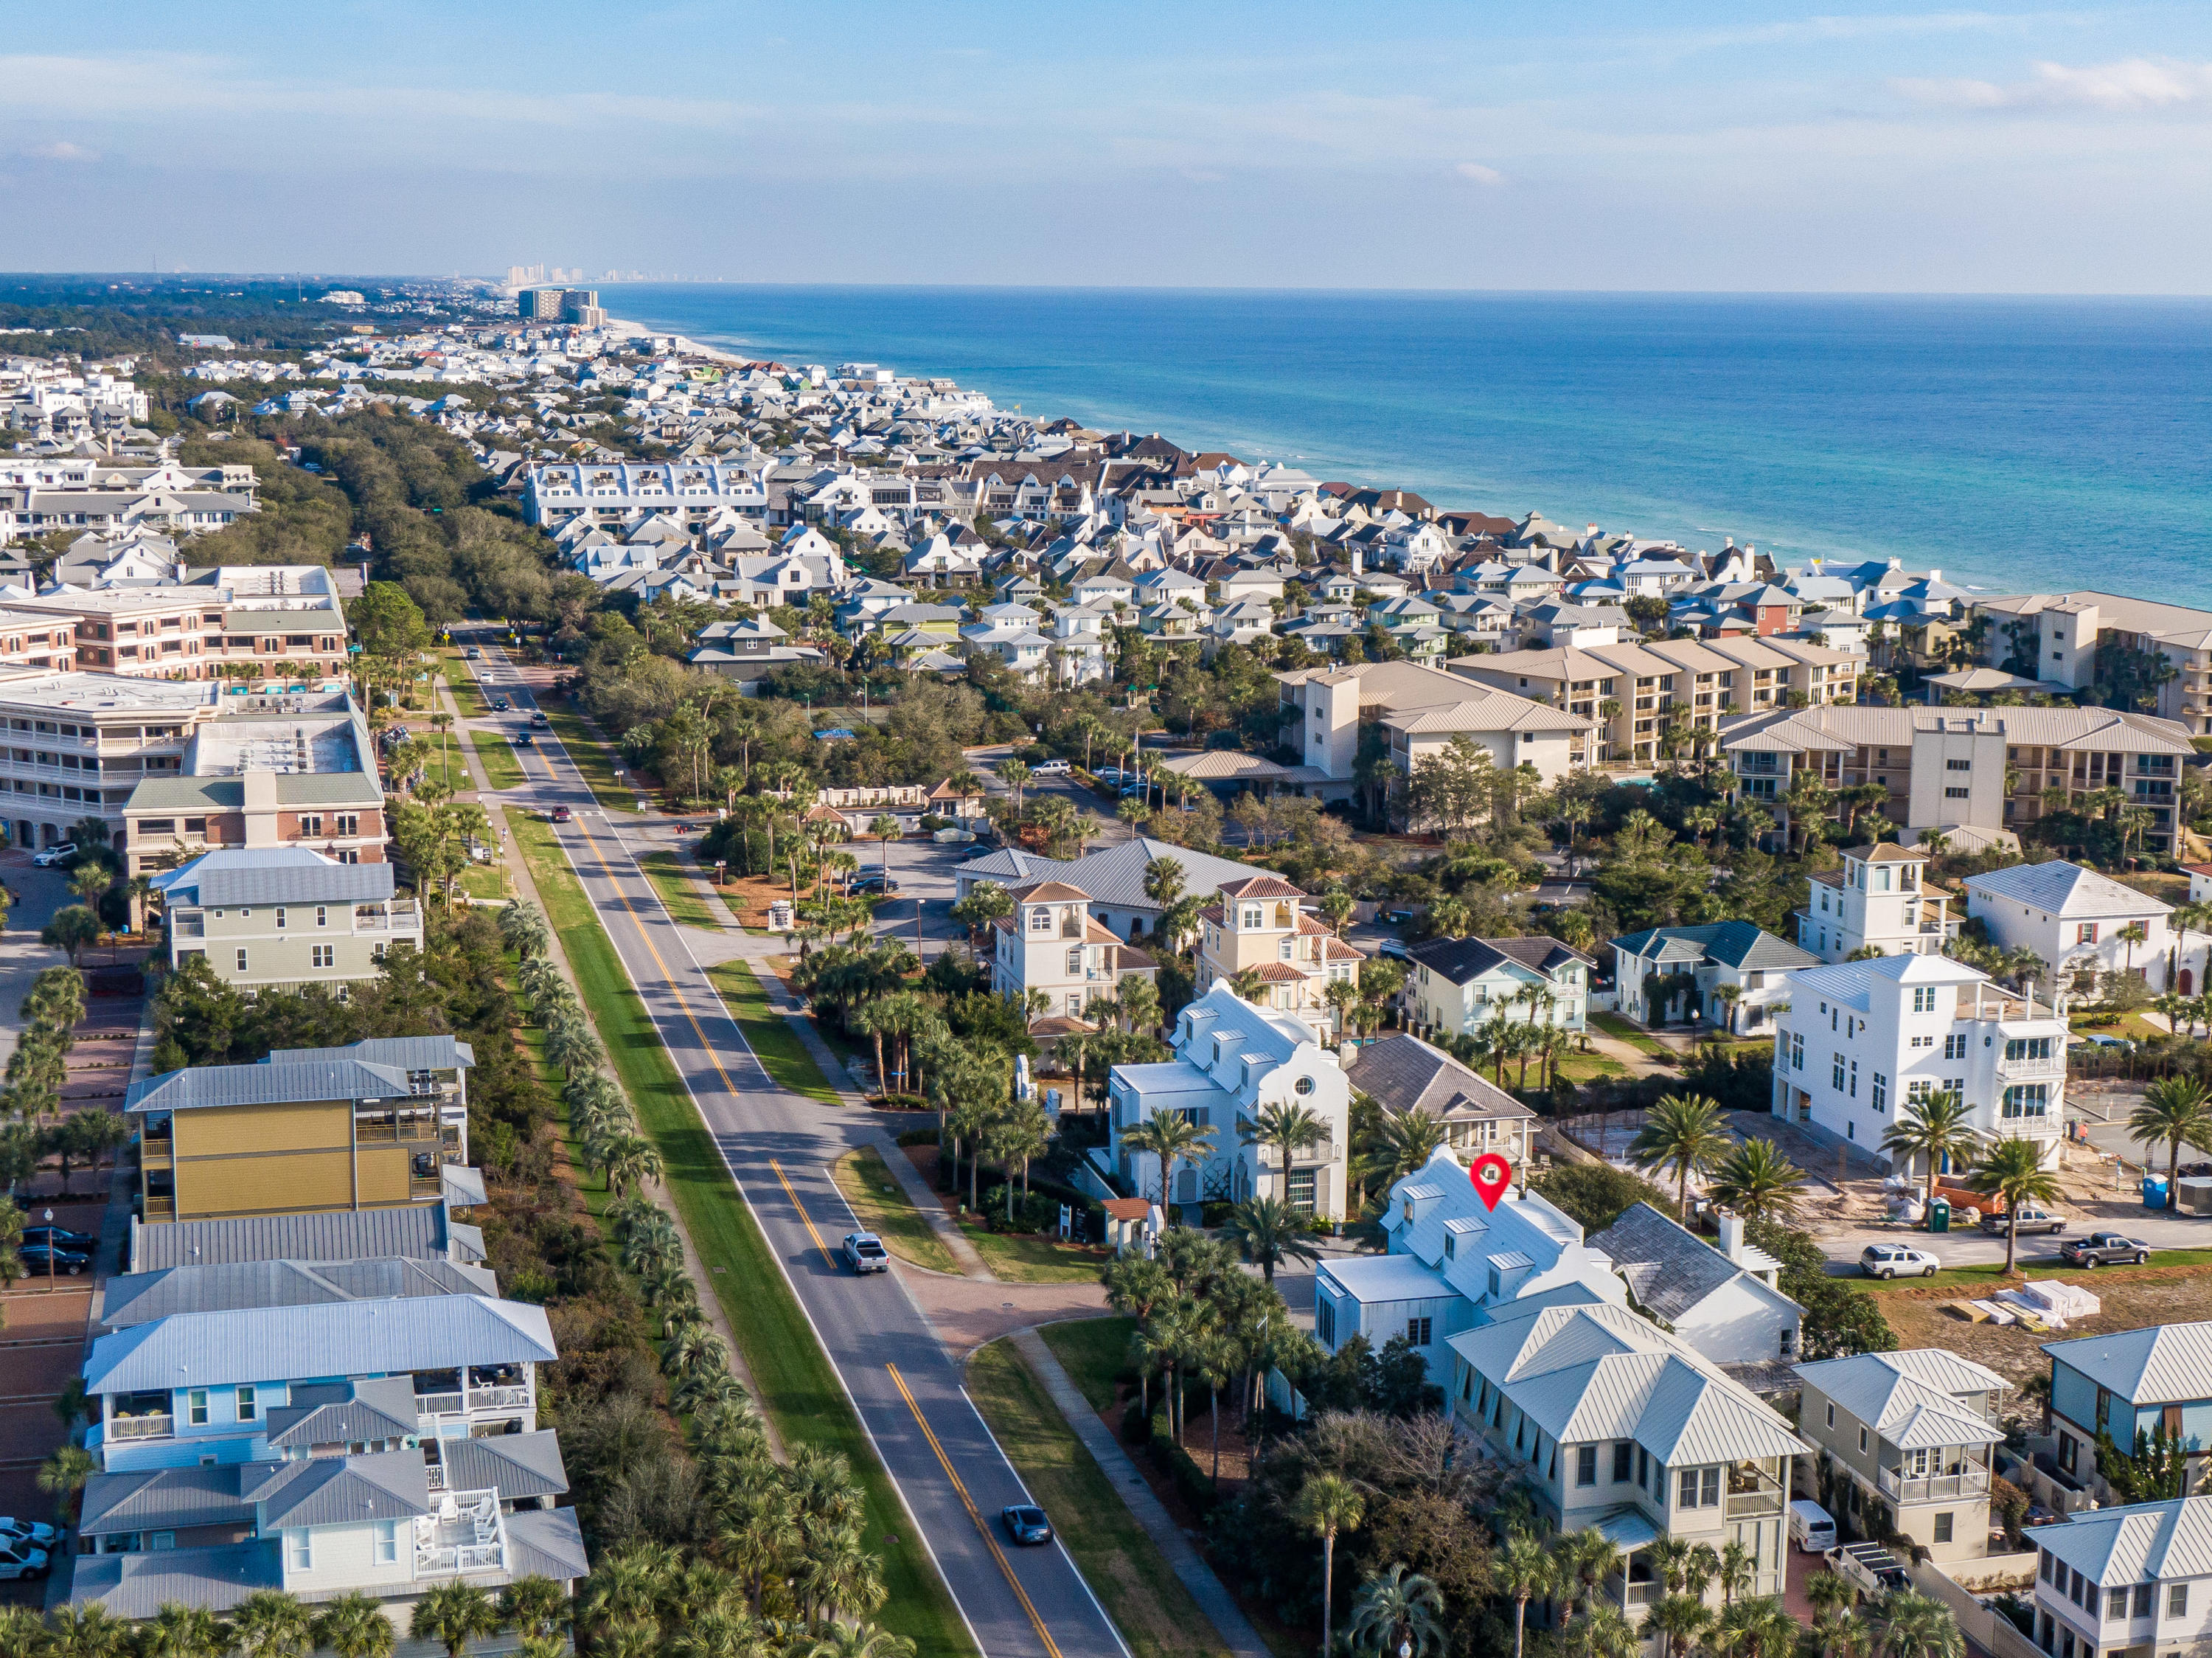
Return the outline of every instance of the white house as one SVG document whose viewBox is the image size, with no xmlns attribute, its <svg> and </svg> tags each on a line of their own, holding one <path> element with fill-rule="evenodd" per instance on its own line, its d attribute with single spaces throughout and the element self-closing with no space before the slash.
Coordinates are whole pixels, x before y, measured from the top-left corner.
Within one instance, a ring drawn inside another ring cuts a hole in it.
<svg viewBox="0 0 2212 1658">
<path fill-rule="evenodd" d="M 1966 879 L 1967 914 L 1985 923 L 1992 942 L 2002 948 L 2030 948 L 2058 974 L 2136 972 L 2154 993 L 2166 990 L 2174 939 L 2168 927 L 2172 906 L 2070 862 L 2056 861 L 2016 864 Z M 2193 980 L 2177 975 L 2176 990 L 2191 995 Z"/>
<path fill-rule="evenodd" d="M 1590 1240 L 1626 1283 L 1637 1308 L 1665 1322 L 1678 1338 L 1717 1364 L 1751 1366 L 1792 1361 L 1798 1356 L 1802 1308 L 1778 1289 L 1780 1262 L 1747 1241 L 1741 1217 L 1723 1212 L 1717 1247 L 1697 1236 L 1650 1204 L 1640 1202 L 1622 1213 L 1609 1228 Z"/>
<path fill-rule="evenodd" d="M 1333 1219 L 1345 1213 L 1351 1088 L 1333 1051 L 1321 1045 L 1312 1027 L 1290 1012 L 1254 1007 L 1218 982 L 1206 994 L 1182 1010 L 1172 1039 L 1176 1058 L 1164 1063 L 1115 1066 L 1110 1077 L 1110 1158 L 1138 1194 L 1158 1195 L 1164 1183 L 1158 1158 L 1127 1145 L 1126 1132 L 1160 1113 L 1178 1113 L 1206 1134 L 1200 1158 L 1178 1166 L 1171 1202 L 1188 1206 L 1208 1200 L 1243 1201 L 1256 1196 L 1276 1196 L 1300 1211 Z M 1279 1148 L 1246 1140 L 1257 1114 L 1270 1106 L 1304 1105 L 1327 1125 L 1328 1138 L 1297 1150 L 1285 1171 Z"/>
<path fill-rule="evenodd" d="M 2098 1658 L 2101 1653 L 2198 1653 L 2212 1637 L 2212 1496 L 2188 1497 L 2080 1512 L 2031 1533 L 2039 1557 L 2034 1587 L 2035 1645 L 2052 1658 Z"/>
<path fill-rule="evenodd" d="M 1495 1019 L 1549 1024 L 1577 1033 L 1585 1027 L 1589 982 L 1595 961 L 1558 940 L 1538 935 L 1511 938 L 1438 938 L 1414 945 L 1410 951 L 1412 969 L 1403 994 L 1418 1030 L 1451 1035 L 1471 1032 Z"/>
<path fill-rule="evenodd" d="M 1406 1336 L 1440 1383 L 1449 1368 L 1449 1338 L 1520 1302 L 1626 1304 L 1627 1290 L 1607 1257 L 1584 1242 L 1582 1226 L 1535 1192 L 1512 1192 L 1487 1209 L 1449 1147 L 1440 1147 L 1424 1167 L 1395 1185 L 1382 1224 L 1388 1253 L 1381 1256 L 1328 1257 L 1316 1271 L 1316 1337 L 1333 1354 L 1356 1334 L 1378 1350 L 1395 1336 Z"/>
<path fill-rule="evenodd" d="M 2041 1144 L 2046 1161 L 2056 1157 L 2063 1118 L 2067 1022 L 2002 990 L 1979 970 L 1941 956 L 1898 955 L 1802 969 L 1789 975 L 1789 1002 L 1777 1012 L 1774 1114 L 1839 1136 L 1881 1157 L 1881 1143 L 1907 1101 L 1937 1092 L 1958 1094 L 1972 1109 L 1971 1126 L 1984 1139 L 2021 1136 Z"/>
<path fill-rule="evenodd" d="M 1620 1011 L 1649 1025 L 1695 1015 L 1740 1033 L 1761 1029 L 1773 1010 L 1788 1004 L 1791 970 L 1814 966 L 1817 958 L 1745 920 L 1702 925 L 1656 927 L 1613 940 Z"/>
<path fill-rule="evenodd" d="M 1946 941 L 1957 936 L 1960 922 L 1948 913 L 1949 893 L 1927 881 L 1928 852 L 1886 843 L 1844 851 L 1842 869 L 1811 875 L 1805 908 L 1796 912 L 1798 946 L 1827 963 L 1839 962 L 1869 947 L 1884 954 L 1941 954 Z"/>
<path fill-rule="evenodd" d="M 1347 1075 L 1353 1087 L 1390 1112 L 1418 1112 L 1437 1119 L 1445 1130 L 1447 1146 L 1462 1161 L 1492 1153 L 1505 1156 L 1518 1170 L 1527 1162 L 1535 1113 L 1489 1080 L 1413 1034 L 1401 1033 L 1360 1045 Z"/>
</svg>

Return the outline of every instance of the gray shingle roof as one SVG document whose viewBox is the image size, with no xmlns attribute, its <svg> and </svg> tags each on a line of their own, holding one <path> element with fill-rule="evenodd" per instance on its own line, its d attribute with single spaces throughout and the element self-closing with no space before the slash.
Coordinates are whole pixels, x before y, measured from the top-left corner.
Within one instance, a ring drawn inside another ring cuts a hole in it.
<svg viewBox="0 0 2212 1658">
<path fill-rule="evenodd" d="M 1411 947 L 1410 954 L 1416 962 L 1461 985 L 1508 962 L 1547 977 L 1571 961 L 1595 967 L 1592 960 L 1555 939 L 1540 936 L 1492 940 L 1474 937 L 1431 939 Z"/>
<path fill-rule="evenodd" d="M 1394 1111 L 1419 1110 L 1436 1117 L 1531 1119 L 1534 1112 L 1480 1075 L 1417 1037 L 1401 1033 L 1361 1047 L 1346 1076 L 1352 1085 Z"/>
<path fill-rule="evenodd" d="M 442 1204 L 420 1204 L 400 1208 L 197 1221 L 152 1225 L 133 1219 L 129 1261 L 134 1273 L 245 1261 L 333 1262 L 398 1256 L 420 1260 L 451 1259 L 481 1261 L 484 1257 L 480 1229 L 453 1223 Z"/>
<path fill-rule="evenodd" d="M 510 1362 L 550 1362 L 558 1356 L 544 1309 L 532 1304 L 471 1295 L 447 1296 L 178 1314 L 95 1338 L 83 1367 L 86 1390 L 100 1393 L 315 1377 L 361 1375 Z"/>
<path fill-rule="evenodd" d="M 117 1329 L 176 1314 L 405 1296 L 497 1293 L 494 1277 L 487 1269 L 461 1266 L 447 1261 L 392 1257 L 333 1263 L 310 1263 L 288 1260 L 243 1261 L 118 1276 L 108 1281 L 100 1322 L 106 1329 Z"/>
<path fill-rule="evenodd" d="M 1741 1270 L 1726 1257 L 1647 1204 L 1639 1202 L 1623 1212 L 1610 1228 L 1588 1240 L 1613 1262 L 1641 1306 L 1672 1323 L 1717 1289 L 1737 1277 Z"/>
</svg>

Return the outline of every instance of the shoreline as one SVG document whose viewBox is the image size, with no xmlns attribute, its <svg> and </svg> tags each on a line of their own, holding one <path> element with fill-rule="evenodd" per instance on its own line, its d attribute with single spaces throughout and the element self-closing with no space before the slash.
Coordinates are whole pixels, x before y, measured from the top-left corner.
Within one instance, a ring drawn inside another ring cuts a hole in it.
<svg viewBox="0 0 2212 1658">
<path fill-rule="evenodd" d="M 737 291 L 624 295 L 671 305 L 660 332 L 679 334 L 714 361 L 824 362 L 860 356 L 986 393 L 1001 413 L 1162 436 L 1188 450 L 1288 464 L 1316 479 L 1419 493 L 1442 510 L 1481 510 L 1517 519 L 1534 509 L 1555 521 L 1712 552 L 1732 541 L 1790 567 L 1895 561 L 1984 596 L 2096 585 L 2212 608 L 2212 543 L 2197 551 L 2198 489 L 2166 454 L 2201 416 L 2139 417 L 2169 436 L 2163 449 L 2100 457 L 2094 446 L 2049 442 L 2041 425 L 2003 419 L 2017 366 L 2010 332 L 1967 339 L 1928 363 L 1901 393 L 1882 377 L 1886 364 L 1922 355 L 1914 328 L 1866 343 L 1821 334 L 1831 296 L 1810 296 L 1812 320 L 1771 335 L 1710 320 L 1698 336 L 1677 339 L 1671 304 L 1580 363 L 1540 327 L 1496 341 L 1407 344 L 1395 313 L 1324 306 L 1310 320 L 1311 296 L 1291 291 L 1242 333 L 1245 307 L 1144 309 L 1091 328 L 1062 314 L 1054 290 L 1008 319 L 929 301 L 880 314 L 833 291 L 774 288 L 761 317 L 731 318 Z M 2095 393 L 2130 403 L 2135 337 L 2109 346 L 2100 338 L 2077 343 L 2077 354 L 2100 369 Z M 1270 357 L 1310 324 L 1334 327 L 1316 350 L 1280 359 L 1295 382 L 1278 403 L 1269 393 Z M 1729 354 L 1714 376 L 1705 356 L 1718 340 Z M 2156 570 L 2134 548 L 2169 548 Z M 2069 527 L 2100 527 L 2087 546 Z"/>
</svg>

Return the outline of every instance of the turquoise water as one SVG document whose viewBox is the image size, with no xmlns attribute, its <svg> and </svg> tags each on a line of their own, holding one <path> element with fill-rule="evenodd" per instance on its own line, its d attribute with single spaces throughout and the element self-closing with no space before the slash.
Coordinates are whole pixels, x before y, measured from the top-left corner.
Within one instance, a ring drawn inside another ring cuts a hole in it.
<svg viewBox="0 0 2212 1658">
<path fill-rule="evenodd" d="M 1441 506 L 1547 517 L 1716 548 L 1729 534 L 1785 558 L 1893 557 L 1990 591 L 2094 588 L 2212 607 L 2212 302 L 638 285 L 602 292 L 611 312 L 711 343 L 804 363 L 872 360 L 907 374 L 945 375 L 1032 415 L 1161 433 L 1188 448 L 1292 461 L 1323 479 L 1412 488 Z"/>
</svg>

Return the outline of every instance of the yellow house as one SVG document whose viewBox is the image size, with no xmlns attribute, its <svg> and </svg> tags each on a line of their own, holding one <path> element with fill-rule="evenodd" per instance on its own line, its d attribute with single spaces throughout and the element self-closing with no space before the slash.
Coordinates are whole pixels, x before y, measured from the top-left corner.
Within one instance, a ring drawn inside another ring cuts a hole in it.
<svg viewBox="0 0 2212 1658">
<path fill-rule="evenodd" d="M 1326 999 L 1331 982 L 1356 982 L 1363 954 L 1336 937 L 1332 928 L 1303 911 L 1304 892 L 1277 875 L 1261 874 L 1224 883 L 1218 888 L 1218 901 L 1200 911 L 1201 929 L 1196 959 L 1195 991 L 1201 997 L 1217 982 L 1233 981 L 1248 971 L 1256 972 L 1261 988 L 1250 999 L 1259 1005 L 1293 1013 L 1326 1039 L 1338 1033 L 1338 1012 Z"/>
<path fill-rule="evenodd" d="M 168 1072 L 132 1085 L 125 1108 L 141 1129 L 141 1201 L 147 1223 L 395 1207 L 425 1203 L 482 1201 L 480 1179 L 467 1167 L 465 1073 L 473 1064 L 472 1050 L 449 1036 L 369 1040 L 346 1048 L 277 1050 L 258 1064 L 204 1066 Z"/>
</svg>

